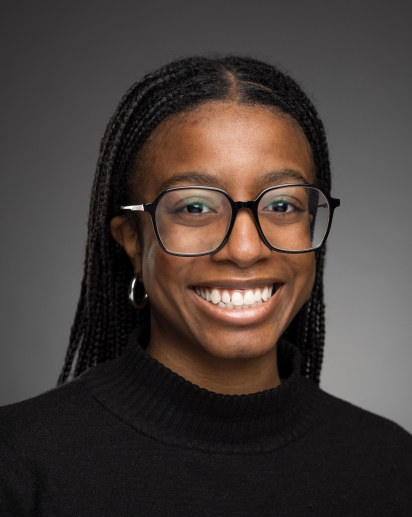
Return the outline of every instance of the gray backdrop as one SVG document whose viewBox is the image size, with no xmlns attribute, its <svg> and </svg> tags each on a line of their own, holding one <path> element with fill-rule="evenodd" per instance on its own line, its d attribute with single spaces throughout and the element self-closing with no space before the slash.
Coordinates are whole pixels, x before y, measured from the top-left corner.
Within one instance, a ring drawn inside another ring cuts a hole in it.
<svg viewBox="0 0 412 517">
<path fill-rule="evenodd" d="M 212 51 L 245 53 L 283 65 L 302 84 L 316 104 L 327 128 L 333 169 L 333 194 L 342 199 L 330 238 L 326 275 L 327 337 L 322 387 L 331 393 L 390 418 L 412 431 L 412 347 L 411 200 L 412 182 L 411 159 L 411 0 L 277 1 L 120 1 L 88 0 L 65 2 L 16 0 L 3 7 L 0 33 L 2 54 L 1 75 L 1 291 L 0 404 L 12 403 L 54 387 L 63 359 L 80 287 L 89 195 L 100 140 L 106 124 L 123 92 L 144 73 L 178 56 Z"/>
</svg>

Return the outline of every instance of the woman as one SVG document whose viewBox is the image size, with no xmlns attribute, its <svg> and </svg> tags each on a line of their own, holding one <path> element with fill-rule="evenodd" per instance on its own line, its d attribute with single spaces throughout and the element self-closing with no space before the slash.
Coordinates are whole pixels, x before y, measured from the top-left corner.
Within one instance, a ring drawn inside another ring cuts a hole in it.
<svg viewBox="0 0 412 517">
<path fill-rule="evenodd" d="M 338 201 L 330 196 L 330 171 L 324 129 L 312 104 L 293 80 L 272 66 L 247 58 L 229 56 L 221 59 L 191 58 L 173 62 L 135 84 L 120 102 L 103 139 L 92 193 L 84 278 L 77 312 L 59 388 L 34 399 L 2 409 L 0 425 L 2 484 L 0 495 L 2 515 L 82 516 L 257 515 L 412 515 L 412 437 L 396 425 L 331 396 L 318 389 L 324 339 L 323 273 L 325 242 Z M 66 384 L 74 365 L 74 380 Z"/>
</svg>

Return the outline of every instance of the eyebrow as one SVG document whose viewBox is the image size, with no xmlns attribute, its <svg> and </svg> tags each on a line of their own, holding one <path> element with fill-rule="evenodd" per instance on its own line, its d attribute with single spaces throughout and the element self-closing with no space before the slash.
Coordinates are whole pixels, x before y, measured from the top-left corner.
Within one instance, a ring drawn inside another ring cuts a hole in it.
<svg viewBox="0 0 412 517">
<path fill-rule="evenodd" d="M 179 173 L 174 175 L 170 178 L 161 183 L 159 187 L 159 191 L 162 191 L 182 183 L 187 183 L 198 186 L 202 185 L 216 187 L 219 183 L 219 178 L 215 175 L 206 173 L 194 172 L 190 171 L 190 172 Z"/>
<path fill-rule="evenodd" d="M 186 172 L 180 173 L 174 175 L 160 184 L 159 189 L 160 192 L 183 183 L 199 186 L 208 186 L 221 188 L 221 177 L 213 174 L 190 171 Z M 272 171 L 264 174 L 258 179 L 257 184 L 263 187 L 273 185 L 291 182 L 308 183 L 308 180 L 298 171 L 291 169 L 284 169 L 276 171 Z"/>
<path fill-rule="evenodd" d="M 284 169 L 276 171 L 270 172 L 263 175 L 259 180 L 259 184 L 266 185 L 269 183 L 274 185 L 277 184 L 287 183 L 290 182 L 309 183 L 307 179 L 303 175 L 303 174 L 293 169 Z"/>
</svg>

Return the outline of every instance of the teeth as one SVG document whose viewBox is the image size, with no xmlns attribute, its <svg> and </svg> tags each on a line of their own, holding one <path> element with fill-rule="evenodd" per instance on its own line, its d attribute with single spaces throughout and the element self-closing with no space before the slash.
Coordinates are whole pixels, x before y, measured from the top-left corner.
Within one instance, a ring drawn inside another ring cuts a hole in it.
<svg viewBox="0 0 412 517">
<path fill-rule="evenodd" d="M 237 291 L 236 291 L 232 294 L 231 301 L 235 306 L 241 306 L 244 304 L 244 300 L 243 297 L 241 293 Z"/>
<path fill-rule="evenodd" d="M 213 289 L 210 296 L 211 301 L 215 304 L 219 304 L 221 301 L 221 296 L 218 290 L 217 289 Z M 208 291 L 207 292 L 208 294 Z"/>
<path fill-rule="evenodd" d="M 231 302 L 231 299 L 229 293 L 227 291 L 223 291 L 222 296 L 222 302 L 226 304 Z"/>
<path fill-rule="evenodd" d="M 216 288 L 211 289 L 195 287 L 196 294 L 205 300 L 214 304 L 222 308 L 233 309 L 246 309 L 250 307 L 254 307 L 260 305 L 268 300 L 272 294 L 274 286 L 270 285 L 262 288 L 250 289 L 243 291 L 233 291 L 232 294 L 227 290 L 220 291 Z"/>
<path fill-rule="evenodd" d="M 255 298 L 254 294 L 252 290 L 247 290 L 244 296 L 244 304 L 250 305 L 254 303 L 255 302 Z"/>
</svg>

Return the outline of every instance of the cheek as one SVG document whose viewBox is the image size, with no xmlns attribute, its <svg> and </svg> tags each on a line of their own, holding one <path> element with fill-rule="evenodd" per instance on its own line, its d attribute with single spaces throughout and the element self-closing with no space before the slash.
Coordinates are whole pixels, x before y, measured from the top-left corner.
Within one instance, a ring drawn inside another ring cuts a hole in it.
<svg viewBox="0 0 412 517">
<path fill-rule="evenodd" d="M 304 303 L 310 294 L 314 284 L 316 271 L 315 254 L 311 252 L 299 255 L 292 255 L 290 262 L 291 269 L 294 276 L 294 284 L 295 294 L 299 300 L 300 300 Z"/>
<path fill-rule="evenodd" d="M 287 327 L 310 296 L 314 283 L 316 270 L 314 254 L 312 253 L 297 255 L 284 255 L 288 258 L 284 262 L 286 278 L 285 289 L 283 293 L 281 305 L 281 312 L 284 319 L 283 323 L 285 329 Z"/>
<path fill-rule="evenodd" d="M 139 229 L 140 234 L 140 238 L 139 240 L 140 244 L 141 262 L 143 282 L 150 297 L 150 292 L 153 288 L 152 286 L 155 275 L 158 250 L 159 246 L 150 220 L 145 220 Z"/>
<path fill-rule="evenodd" d="M 156 283 L 161 283 L 165 280 L 162 277 L 162 271 L 167 271 L 167 266 L 163 264 L 164 260 L 162 256 L 166 254 L 161 249 L 154 235 L 153 237 L 146 238 L 142 249 L 142 265 L 143 281 L 149 296 L 156 290 Z"/>
<path fill-rule="evenodd" d="M 187 258 L 176 257 L 163 251 L 157 241 L 155 234 L 152 237 L 146 238 L 142 250 L 142 267 L 143 279 L 148 296 L 152 293 L 152 300 L 154 295 L 157 299 L 165 293 L 174 294 L 178 286 L 183 283 L 190 265 L 191 259 Z"/>
</svg>

